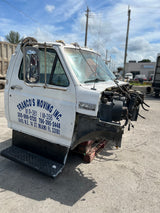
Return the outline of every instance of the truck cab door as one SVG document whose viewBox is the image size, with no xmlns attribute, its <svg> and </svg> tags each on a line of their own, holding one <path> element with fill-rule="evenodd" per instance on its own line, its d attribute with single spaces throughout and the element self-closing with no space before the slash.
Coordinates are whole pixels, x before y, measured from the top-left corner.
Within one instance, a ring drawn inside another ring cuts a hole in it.
<svg viewBox="0 0 160 213">
<path fill-rule="evenodd" d="M 58 47 L 52 48 L 42 48 L 38 49 L 33 47 L 25 47 L 25 58 L 20 50 L 19 52 L 13 69 L 13 72 L 9 90 L 9 126 L 13 129 L 53 143 L 59 144 L 63 146 L 70 147 L 74 128 L 75 118 L 75 107 L 76 103 L 75 92 L 75 88 L 71 78 L 68 72 L 68 69 Z"/>
</svg>

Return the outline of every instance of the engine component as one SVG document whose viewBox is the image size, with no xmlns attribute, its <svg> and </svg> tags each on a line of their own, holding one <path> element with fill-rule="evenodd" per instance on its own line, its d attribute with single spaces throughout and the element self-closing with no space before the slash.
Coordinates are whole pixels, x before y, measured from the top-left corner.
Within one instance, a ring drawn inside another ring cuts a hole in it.
<svg viewBox="0 0 160 213">
<path fill-rule="evenodd" d="M 139 113 L 139 106 L 142 105 L 142 108 L 146 110 L 143 105 L 144 104 L 149 107 L 148 105 L 144 103 L 144 96 L 141 92 L 137 91 L 131 89 L 129 85 L 125 85 L 117 88 L 113 88 L 110 90 L 108 89 L 102 93 L 101 100 L 99 107 L 98 116 L 100 120 L 107 122 L 119 122 L 122 120 L 126 120 L 125 125 L 127 125 L 129 120 L 132 121 L 136 121 L 138 117 Z"/>
</svg>

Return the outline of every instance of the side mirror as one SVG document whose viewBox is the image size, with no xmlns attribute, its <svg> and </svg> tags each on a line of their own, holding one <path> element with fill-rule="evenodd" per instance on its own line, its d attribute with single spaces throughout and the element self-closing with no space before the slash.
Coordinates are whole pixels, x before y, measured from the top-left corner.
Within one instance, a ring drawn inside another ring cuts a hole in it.
<svg viewBox="0 0 160 213">
<path fill-rule="evenodd" d="M 36 48 L 27 46 L 26 48 L 25 46 L 24 61 L 25 61 L 24 68 L 24 77 L 26 78 L 24 78 L 27 83 L 37 83 L 39 81 L 40 75 L 39 57 L 39 50 Z"/>
</svg>

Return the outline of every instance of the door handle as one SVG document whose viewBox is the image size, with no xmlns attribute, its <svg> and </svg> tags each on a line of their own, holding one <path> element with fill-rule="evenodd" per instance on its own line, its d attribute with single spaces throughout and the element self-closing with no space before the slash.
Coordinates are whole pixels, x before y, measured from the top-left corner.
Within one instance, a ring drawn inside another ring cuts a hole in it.
<svg viewBox="0 0 160 213">
<path fill-rule="evenodd" d="M 22 90 L 24 88 L 18 85 L 12 85 L 11 88 L 12 90 L 17 89 Z"/>
</svg>

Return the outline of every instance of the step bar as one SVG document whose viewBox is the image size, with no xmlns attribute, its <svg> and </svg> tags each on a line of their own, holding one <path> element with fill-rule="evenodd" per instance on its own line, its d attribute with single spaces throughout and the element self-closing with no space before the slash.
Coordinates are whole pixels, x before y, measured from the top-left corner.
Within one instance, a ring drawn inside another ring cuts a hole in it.
<svg viewBox="0 0 160 213">
<path fill-rule="evenodd" d="M 8 148 L 2 151 L 1 154 L 3 156 L 9 159 L 24 165 L 32 168 L 42 173 L 51 177 L 55 177 L 61 172 L 65 165 L 65 161 L 64 159 L 64 163 L 60 163 L 54 160 L 44 157 L 32 152 L 18 147 L 14 145 L 13 145 Z M 65 159 L 67 158 L 68 152 L 66 152 Z"/>
</svg>

